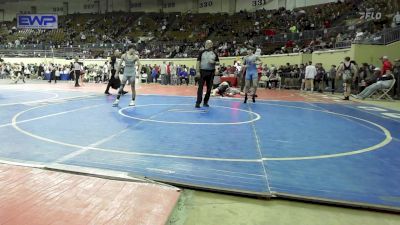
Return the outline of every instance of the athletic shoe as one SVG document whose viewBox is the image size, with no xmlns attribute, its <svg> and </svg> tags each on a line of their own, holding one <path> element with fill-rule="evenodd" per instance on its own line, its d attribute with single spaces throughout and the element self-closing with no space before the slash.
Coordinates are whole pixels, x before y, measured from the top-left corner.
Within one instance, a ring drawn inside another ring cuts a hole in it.
<svg viewBox="0 0 400 225">
<path fill-rule="evenodd" d="M 344 100 L 349 100 L 349 97 L 344 97 L 343 101 Z"/>
<path fill-rule="evenodd" d="M 208 103 L 205 103 L 204 102 L 203 107 L 209 107 Z"/>
<path fill-rule="evenodd" d="M 200 108 L 200 104 L 196 104 L 195 107 L 196 108 Z"/>
<path fill-rule="evenodd" d="M 129 106 L 135 106 L 135 100 L 131 100 L 129 104 Z"/>
<path fill-rule="evenodd" d="M 254 94 L 252 97 L 252 102 L 255 103 L 256 102 L 255 99 L 256 96 Z"/>
<path fill-rule="evenodd" d="M 109 95 L 110 95 L 112 94 L 108 92 L 104 92 L 104 94 Z"/>
<path fill-rule="evenodd" d="M 117 107 L 119 103 L 119 99 L 116 99 L 113 103 L 113 107 Z"/>
<path fill-rule="evenodd" d="M 244 104 L 246 104 L 248 99 L 248 97 L 246 93 L 244 100 Z"/>
<path fill-rule="evenodd" d="M 127 91 L 122 91 L 122 95 L 124 95 L 128 93 Z"/>
</svg>

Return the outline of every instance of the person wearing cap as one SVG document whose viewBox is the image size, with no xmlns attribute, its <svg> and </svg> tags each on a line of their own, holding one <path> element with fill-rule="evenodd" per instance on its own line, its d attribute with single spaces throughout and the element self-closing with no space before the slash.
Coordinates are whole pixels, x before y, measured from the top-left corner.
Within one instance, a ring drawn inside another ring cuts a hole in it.
<svg viewBox="0 0 400 225">
<path fill-rule="evenodd" d="M 258 84 L 258 78 L 257 65 L 260 65 L 261 63 L 259 56 L 255 55 L 254 52 L 254 48 L 252 47 L 248 47 L 247 50 L 248 55 L 243 59 L 243 63 L 246 69 L 244 94 L 245 93 L 244 103 L 247 103 L 248 95 L 250 91 L 250 85 L 252 84 L 253 89 L 252 96 L 252 101 L 255 102 L 256 93 Z"/>
<path fill-rule="evenodd" d="M 351 62 L 350 57 L 345 57 L 345 61 L 342 63 L 340 65 L 337 70 L 337 77 L 341 76 L 343 81 L 344 93 L 344 99 L 342 100 L 349 100 L 349 97 L 351 93 L 351 86 L 358 74 L 358 71 L 356 66 Z"/>
<path fill-rule="evenodd" d="M 118 94 L 116 99 L 113 104 L 113 107 L 117 107 L 119 103 L 120 98 L 123 93 L 123 89 L 127 81 L 131 86 L 132 96 L 131 102 L 130 100 L 129 106 L 135 106 L 135 99 L 136 95 L 135 84 L 136 74 L 137 76 L 136 66 L 138 66 L 138 71 L 141 71 L 141 65 L 139 61 L 139 56 L 137 55 L 133 45 L 129 45 L 128 47 L 128 51 L 124 54 L 121 56 L 121 60 L 118 63 L 117 70 L 115 71 L 119 71 L 123 61 L 125 62 L 123 77 L 121 81 L 121 84 L 118 90 Z M 116 75 L 113 76 L 117 76 L 117 73 Z"/>
<path fill-rule="evenodd" d="M 196 68 L 196 76 L 199 79 L 198 84 L 199 82 L 197 93 L 197 98 L 195 106 L 196 108 L 200 108 L 200 105 L 203 99 L 203 87 L 205 82 L 207 89 L 204 99 L 203 104 L 204 107 L 209 107 L 208 103 L 210 96 L 212 88 L 212 84 L 213 78 L 215 74 L 216 68 L 219 64 L 219 59 L 217 54 L 213 51 L 212 46 L 213 48 L 213 43 L 210 39 L 205 42 L 205 50 L 201 51 L 197 59 Z"/>
<path fill-rule="evenodd" d="M 392 64 L 389 60 L 387 56 L 383 56 L 380 58 L 382 62 L 382 68 L 381 75 L 387 74 L 386 73 L 387 70 L 392 70 Z"/>
</svg>

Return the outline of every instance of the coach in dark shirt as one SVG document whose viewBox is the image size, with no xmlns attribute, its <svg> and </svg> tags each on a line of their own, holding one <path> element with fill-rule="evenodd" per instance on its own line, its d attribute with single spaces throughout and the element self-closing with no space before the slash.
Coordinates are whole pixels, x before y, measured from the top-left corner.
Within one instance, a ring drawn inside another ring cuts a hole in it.
<svg viewBox="0 0 400 225">
<path fill-rule="evenodd" d="M 199 84 L 197 94 L 197 99 L 195 107 L 199 108 L 202 101 L 203 94 L 203 90 L 204 82 L 206 83 L 207 89 L 203 104 L 204 107 L 209 107 L 208 103 L 212 87 L 212 83 L 216 68 L 219 64 L 219 59 L 217 54 L 212 50 L 213 44 L 211 40 L 207 40 L 205 43 L 205 50 L 200 53 L 197 59 L 197 63 L 196 68 L 197 73 L 196 75 L 199 79 Z"/>
</svg>

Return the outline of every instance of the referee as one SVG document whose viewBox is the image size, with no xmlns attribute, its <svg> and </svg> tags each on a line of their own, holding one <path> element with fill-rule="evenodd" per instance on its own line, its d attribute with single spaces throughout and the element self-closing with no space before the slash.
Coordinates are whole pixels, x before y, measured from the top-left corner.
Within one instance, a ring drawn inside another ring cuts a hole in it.
<svg viewBox="0 0 400 225">
<path fill-rule="evenodd" d="M 205 42 L 205 50 L 200 53 L 197 59 L 196 69 L 197 73 L 196 75 L 199 79 L 199 84 L 197 94 L 197 99 L 195 107 L 199 108 L 202 101 L 203 94 L 203 90 L 204 82 L 206 83 L 207 89 L 203 104 L 204 107 L 209 107 L 208 103 L 210 96 L 212 87 L 212 83 L 216 68 L 219 64 L 219 59 L 217 54 L 212 50 L 213 43 L 210 39 Z"/>
<path fill-rule="evenodd" d="M 73 65 L 73 68 L 75 72 L 75 87 L 80 87 L 79 82 L 78 83 L 79 79 L 81 70 L 81 66 L 78 61 L 80 60 L 77 58 L 75 58 L 75 61 Z"/>
</svg>

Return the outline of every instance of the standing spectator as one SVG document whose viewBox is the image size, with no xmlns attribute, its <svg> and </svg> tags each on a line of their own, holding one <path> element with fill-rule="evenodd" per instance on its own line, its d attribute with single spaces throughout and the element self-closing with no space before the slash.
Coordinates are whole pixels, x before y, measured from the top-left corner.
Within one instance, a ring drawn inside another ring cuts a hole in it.
<svg viewBox="0 0 400 225">
<path fill-rule="evenodd" d="M 61 72 L 61 68 L 60 67 L 56 67 L 55 74 L 55 81 L 60 80 Z"/>
<path fill-rule="evenodd" d="M 171 77 L 170 75 L 171 81 L 170 83 L 173 85 L 177 85 L 178 81 L 177 83 L 177 68 L 172 61 L 170 64 Z"/>
<path fill-rule="evenodd" d="M 151 83 L 152 81 L 152 75 L 151 77 L 152 73 L 152 69 L 150 65 L 148 64 L 146 64 L 145 68 L 147 76 L 147 83 Z"/>
<path fill-rule="evenodd" d="M 394 87 L 394 94 L 396 99 L 400 99 L 400 59 L 396 59 L 395 61 L 395 65 L 393 67 L 394 76 L 396 80 L 396 83 Z"/>
<path fill-rule="evenodd" d="M 204 98 L 203 105 L 205 107 L 209 107 L 208 103 L 211 93 L 213 76 L 214 76 L 216 68 L 219 64 L 219 59 L 217 54 L 212 50 L 213 43 L 210 39 L 205 42 L 205 50 L 200 53 L 197 59 L 196 70 L 197 72 L 196 76 L 200 77 L 199 84 L 197 94 L 197 99 L 195 107 L 200 109 L 200 105 L 203 99 L 203 89 L 204 83 L 206 83 L 207 89 L 206 94 Z"/>
<path fill-rule="evenodd" d="M 301 91 L 305 91 L 306 90 L 305 87 L 305 66 L 304 64 L 300 64 L 299 71 L 299 80 L 301 84 L 300 85 L 300 89 Z"/>
<path fill-rule="evenodd" d="M 351 85 L 354 81 L 355 77 L 357 77 L 357 71 L 358 73 L 356 66 L 350 61 L 350 57 L 346 57 L 344 62 L 340 65 L 337 71 L 337 76 L 342 76 L 344 91 L 344 99 L 342 100 L 349 100 L 349 97 L 351 93 Z"/>
<path fill-rule="evenodd" d="M 157 83 L 158 75 L 158 73 L 156 65 L 154 65 L 154 66 L 151 73 L 152 81 L 152 82 Z"/>
<path fill-rule="evenodd" d="M 314 79 L 317 74 L 317 71 L 315 66 L 311 64 L 313 63 L 310 61 L 308 66 L 306 67 L 305 72 L 305 90 L 308 90 L 309 86 L 312 93 L 314 90 Z"/>
<path fill-rule="evenodd" d="M 167 67 L 166 82 L 169 86 L 171 83 L 171 63 L 168 63 Z"/>
<path fill-rule="evenodd" d="M 161 85 L 167 85 L 167 66 L 165 60 L 160 66 L 160 71 Z"/>
<path fill-rule="evenodd" d="M 332 66 L 328 74 L 328 79 L 326 80 L 329 80 L 331 88 L 331 93 L 334 94 L 335 90 L 336 72 L 337 73 L 336 69 L 336 65 L 332 65 Z"/>
<path fill-rule="evenodd" d="M 321 93 L 323 92 L 324 86 L 324 82 L 326 79 L 326 72 L 322 65 L 322 63 L 318 63 L 317 66 L 317 75 L 316 75 L 314 80 L 316 85 L 314 86 L 318 87 L 318 92 Z"/>
</svg>

